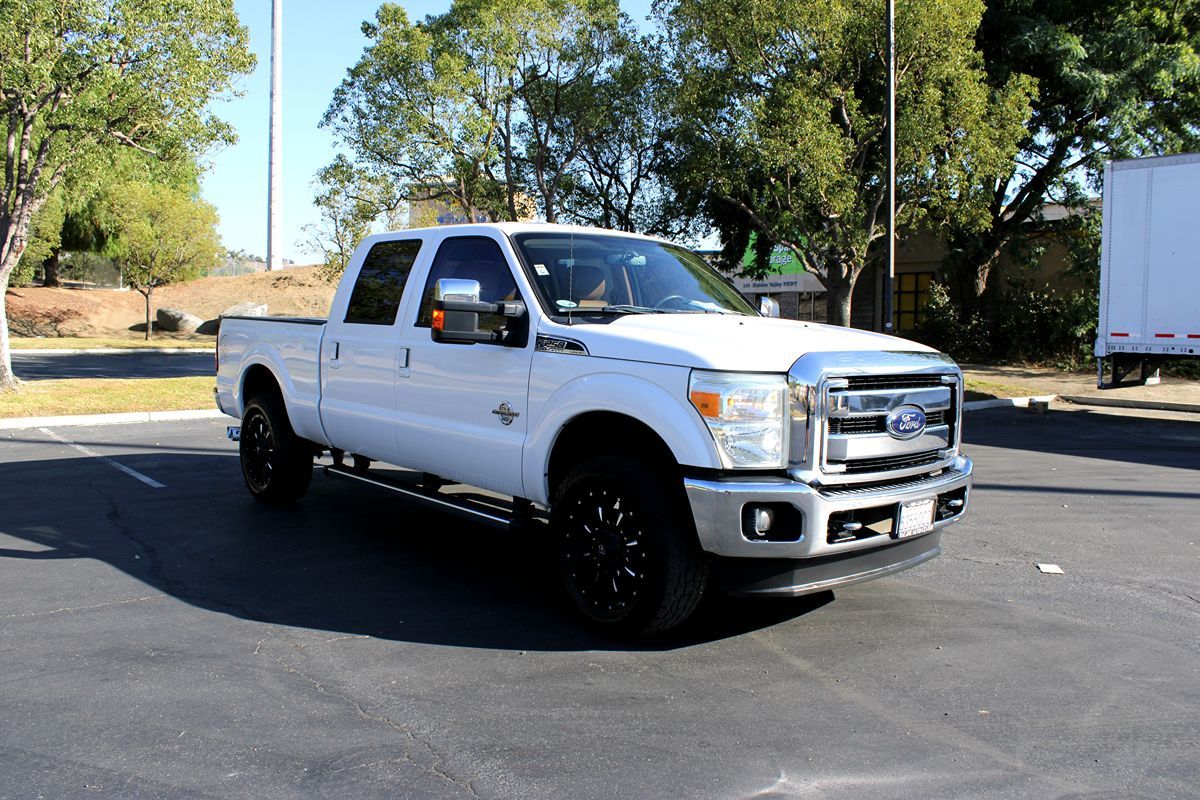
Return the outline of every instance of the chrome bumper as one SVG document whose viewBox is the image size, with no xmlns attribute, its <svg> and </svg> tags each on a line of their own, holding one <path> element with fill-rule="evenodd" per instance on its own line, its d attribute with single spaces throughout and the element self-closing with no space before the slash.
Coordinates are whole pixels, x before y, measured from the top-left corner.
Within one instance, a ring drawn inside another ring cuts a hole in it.
<svg viewBox="0 0 1200 800">
<path fill-rule="evenodd" d="M 969 458 L 958 456 L 950 466 L 937 475 L 906 478 L 884 486 L 815 486 L 783 478 L 728 478 L 720 480 L 685 478 L 684 482 L 702 549 L 717 556 L 763 559 L 817 559 L 858 551 L 876 550 L 884 546 L 930 538 L 931 534 L 960 519 L 968 504 L 973 466 Z M 957 497 L 960 489 L 962 502 L 953 515 L 936 520 L 932 531 L 909 539 L 894 540 L 887 524 L 884 532 L 865 531 L 861 538 L 837 542 L 830 541 L 830 517 L 848 512 L 871 512 L 878 516 L 887 514 L 887 507 L 898 508 L 900 504 L 928 498 Z M 746 508 L 768 504 L 789 505 L 799 512 L 799 530 L 781 532 L 789 541 L 752 540 L 743 533 L 743 515 Z"/>
</svg>

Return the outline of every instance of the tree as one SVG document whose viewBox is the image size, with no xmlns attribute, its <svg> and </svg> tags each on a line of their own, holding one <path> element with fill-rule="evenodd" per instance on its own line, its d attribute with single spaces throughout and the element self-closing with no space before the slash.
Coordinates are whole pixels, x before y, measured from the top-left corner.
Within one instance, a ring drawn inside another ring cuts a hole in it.
<svg viewBox="0 0 1200 800">
<path fill-rule="evenodd" d="M 603 121 L 595 89 L 621 40 L 621 19 L 615 0 L 532 0 L 520 4 L 504 0 L 455 0 L 448 12 L 413 23 L 401 7 L 388 3 L 379 8 L 374 22 L 362 25 L 370 44 L 337 90 L 322 122 L 351 153 L 354 168 L 397 187 L 401 200 L 447 202 L 468 218 L 518 219 L 525 194 L 536 195 L 544 217 L 553 222 L 561 211 L 562 199 L 575 183 L 573 173 L 592 130 Z"/>
<path fill-rule="evenodd" d="M 723 236 L 725 263 L 739 263 L 754 231 L 759 265 L 766 266 L 772 245 L 787 246 L 826 287 L 829 320 L 849 325 L 852 288 L 870 258 L 877 258 L 886 215 L 885 68 L 883 4 L 872 0 L 668 0 L 660 10 L 672 41 L 679 82 L 670 176 L 688 206 L 705 216 Z M 990 90 L 973 44 L 983 7 L 980 0 L 909 0 L 897 13 L 897 186 L 898 224 L 905 230 L 942 224 L 952 216 L 964 221 L 981 220 L 968 181 L 971 174 L 1010 161 L 1027 112 L 1030 81 L 1016 77 Z"/>
<path fill-rule="evenodd" d="M 690 228 L 673 192 L 662 179 L 666 164 L 671 98 L 674 88 L 662 57 L 663 43 L 655 37 L 638 37 L 624 28 L 612 68 L 593 86 L 591 100 L 601 117 L 586 137 L 575 171 L 575 185 L 567 213 L 573 220 L 598 227 L 672 237 L 683 235 Z"/>
<path fill-rule="evenodd" d="M 217 266 L 223 258 L 221 242 L 216 230 L 218 216 L 212 206 L 172 187 L 160 185 L 130 184 L 113 191 L 111 213 L 116 223 L 116 234 L 109 244 L 109 252 L 120 268 L 124 282 L 144 296 L 145 301 L 146 339 L 150 340 L 152 329 L 152 295 L 155 289 L 167 284 L 197 277 L 207 269 Z"/>
<path fill-rule="evenodd" d="M 230 90 L 233 75 L 249 72 L 255 60 L 247 48 L 247 34 L 227 0 L 7 0 L 0 4 L 0 110 L 7 133 L 0 203 L 0 390 L 14 387 L 2 294 L 28 245 L 31 221 L 70 170 L 102 160 L 116 148 L 128 147 L 169 160 L 200 152 L 216 140 L 233 138 L 231 132 L 205 109 L 212 96 Z"/>
<path fill-rule="evenodd" d="M 318 192 L 313 202 L 321 214 L 321 223 L 304 226 L 309 236 L 308 250 L 322 257 L 321 276 L 331 281 L 340 278 L 359 243 L 371 232 L 377 220 L 382 216 L 388 219 L 390 227 L 399 227 L 395 219 L 401 200 L 392 185 L 355 166 L 343 155 L 339 154 L 332 163 L 319 171 L 317 177 Z"/>
<path fill-rule="evenodd" d="M 977 37 L 991 85 L 1000 87 L 1015 77 L 1036 80 L 1039 89 L 1015 159 L 988 169 L 978 164 L 972 179 L 987 206 L 986 224 L 956 231 L 953 253 L 976 298 L 984 294 L 992 268 L 1015 239 L 1050 230 L 1040 211 L 1048 203 L 1061 203 L 1081 211 L 1098 189 L 1105 160 L 1200 149 L 1200 3 L 1196 0 L 1070 0 L 1048 3 L 1035 0 L 989 0 Z"/>
</svg>

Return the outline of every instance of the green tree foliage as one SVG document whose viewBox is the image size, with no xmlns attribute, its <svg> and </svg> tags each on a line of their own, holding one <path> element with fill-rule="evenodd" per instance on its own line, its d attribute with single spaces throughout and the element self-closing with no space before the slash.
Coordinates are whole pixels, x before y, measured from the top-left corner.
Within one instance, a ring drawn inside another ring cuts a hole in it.
<svg viewBox="0 0 1200 800">
<path fill-rule="evenodd" d="M 456 0 L 447 12 L 414 23 L 398 5 L 385 4 L 362 30 L 370 41 L 362 57 L 336 91 L 323 121 L 353 156 L 349 164 L 334 162 L 321 173 L 323 226 L 316 234 L 321 250 L 336 254 L 328 263 L 345 262 L 343 229 L 362 235 L 371 226 L 362 219 L 370 207 L 395 208 L 395 201 L 444 203 L 468 219 L 514 220 L 530 215 L 532 203 L 547 222 L 566 218 L 585 219 L 624 228 L 663 229 L 667 207 L 652 178 L 661 152 L 662 110 L 652 102 L 663 72 L 613 0 L 533 0 L 521 4 L 499 0 Z M 394 197 L 379 196 L 379 186 L 393 186 Z"/>
<path fill-rule="evenodd" d="M 662 177 L 667 167 L 667 138 L 671 124 L 670 109 L 674 88 L 663 53 L 665 45 L 660 39 L 634 36 L 624 30 L 618 50 L 621 56 L 590 92 L 597 116 L 579 156 L 576 178 L 568 209 L 571 219 L 598 227 L 672 237 L 680 236 L 689 230 L 688 220 Z"/>
<path fill-rule="evenodd" d="M 828 319 L 848 325 L 852 287 L 884 234 L 886 188 L 884 3 L 864 0 L 667 0 L 659 8 L 671 37 L 679 83 L 672 180 L 688 204 L 715 224 L 726 244 L 724 258 L 730 265 L 740 260 L 754 231 L 762 266 L 772 245 L 786 245 L 827 288 Z M 973 45 L 983 6 L 979 0 L 909 0 L 898 5 L 896 26 L 898 75 L 898 219 L 902 232 L 941 224 L 951 217 L 982 223 L 970 186 L 972 174 L 997 169 L 1010 161 L 1028 111 L 1029 80 L 1019 76 L 990 89 Z"/>
<path fill-rule="evenodd" d="M 58 285 L 57 276 L 61 251 L 100 253 L 114 232 L 115 221 L 110 214 L 112 191 L 129 183 L 162 184 L 193 193 L 199 189 L 199 168 L 194 157 L 189 154 L 176 159 L 164 160 L 128 147 L 123 147 L 103 154 L 97 159 L 77 163 L 66 175 L 32 219 L 27 249 L 10 281 L 20 284 L 31 280 L 39 265 L 43 268 L 46 286 Z"/>
<path fill-rule="evenodd" d="M 94 175 L 85 165 L 100 163 L 116 148 L 128 147 L 169 160 L 199 152 L 215 141 L 233 137 L 227 127 L 211 117 L 205 107 L 214 95 L 230 90 L 233 75 L 249 72 L 255 62 L 230 0 L 4 0 L 0 5 L 0 111 L 7 134 L 0 200 L 0 389 L 14 387 L 2 294 L 28 246 L 31 221 L 71 170 Z"/>
<path fill-rule="evenodd" d="M 1200 148 L 1200 2 L 1196 0 L 989 0 L 977 38 L 992 86 L 1002 86 L 1016 78 L 1036 79 L 1038 91 L 1020 146 L 1019 157 L 992 170 L 974 164 L 971 180 L 988 208 L 986 224 L 956 231 L 953 262 L 977 298 L 985 292 L 991 270 L 1009 245 L 1020 238 L 1037 235 L 1052 225 L 1039 214 L 1046 203 L 1061 203 L 1081 209 L 1098 190 L 1104 160 L 1170 153 Z"/>
<path fill-rule="evenodd" d="M 322 263 L 319 273 L 327 280 L 334 281 L 341 277 L 356 246 L 370 233 L 377 220 L 384 215 L 392 224 L 388 227 L 399 227 L 395 218 L 401 200 L 393 185 L 372 173 L 357 167 L 340 153 L 331 164 L 318 171 L 317 178 L 317 194 L 313 202 L 320 213 L 321 222 L 304 227 L 309 239 L 307 249 L 321 257 Z"/>
<path fill-rule="evenodd" d="M 216 228 L 218 220 L 216 210 L 210 205 L 170 186 L 150 184 L 129 184 L 115 188 L 110 195 L 110 211 L 117 233 L 109 242 L 108 251 L 120 268 L 124 281 L 145 298 L 146 340 L 152 336 L 152 297 L 154 290 L 164 285 L 197 277 L 220 263 L 224 254 Z"/>
</svg>

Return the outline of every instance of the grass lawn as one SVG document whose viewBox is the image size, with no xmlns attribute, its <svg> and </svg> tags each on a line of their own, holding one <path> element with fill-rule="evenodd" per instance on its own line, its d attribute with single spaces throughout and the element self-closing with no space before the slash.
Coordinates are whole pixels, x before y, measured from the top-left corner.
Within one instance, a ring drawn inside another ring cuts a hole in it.
<svg viewBox="0 0 1200 800">
<path fill-rule="evenodd" d="M 181 339 L 155 337 L 148 341 L 141 338 L 103 338 L 51 337 L 31 338 L 25 337 L 12 337 L 9 344 L 13 350 L 43 349 L 84 349 L 113 348 L 126 349 L 159 348 L 213 349 L 215 345 L 215 336 L 202 339 Z"/>
<path fill-rule="evenodd" d="M 16 392 L 0 393 L 0 418 L 113 413 L 124 412 L 203 409 L 214 408 L 212 389 L 215 379 L 210 376 L 146 379 L 77 379 L 24 381 Z"/>
<path fill-rule="evenodd" d="M 987 399 L 1038 396 L 1048 393 L 1032 389 L 1027 387 L 969 378 L 965 378 L 964 392 L 966 401 L 982 400 Z"/>
</svg>

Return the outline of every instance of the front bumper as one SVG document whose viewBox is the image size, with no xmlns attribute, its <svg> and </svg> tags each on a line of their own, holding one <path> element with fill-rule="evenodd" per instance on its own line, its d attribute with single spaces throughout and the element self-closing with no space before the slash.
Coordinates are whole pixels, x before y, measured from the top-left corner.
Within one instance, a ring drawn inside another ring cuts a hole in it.
<svg viewBox="0 0 1200 800">
<path fill-rule="evenodd" d="M 814 486 L 785 478 L 734 477 L 717 480 L 685 478 L 685 487 L 694 517 L 700 544 L 705 551 L 719 556 L 764 559 L 815 559 L 897 544 L 890 528 L 900 504 L 934 497 L 937 512 L 933 530 L 914 539 L 924 539 L 959 519 L 967 507 L 973 467 L 971 459 L 958 455 L 949 467 L 934 475 L 906 478 L 889 484 L 870 486 Z M 744 530 L 746 509 L 763 506 L 789 506 L 799 513 L 791 515 L 791 529 L 772 532 L 773 540 L 752 539 Z M 872 522 L 850 539 L 841 539 L 840 520 L 852 520 L 857 516 Z M 952 504 L 954 512 L 942 517 L 942 505 Z"/>
</svg>

